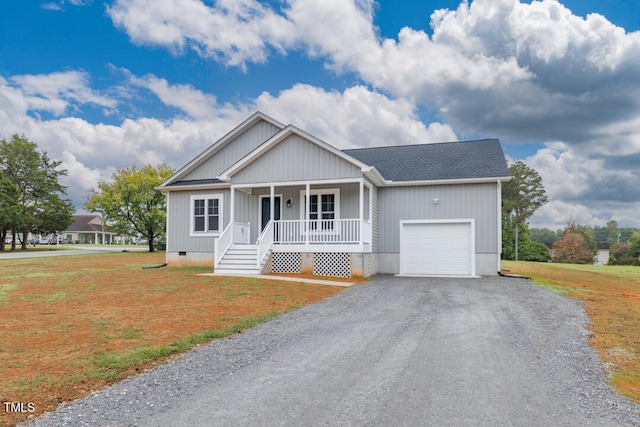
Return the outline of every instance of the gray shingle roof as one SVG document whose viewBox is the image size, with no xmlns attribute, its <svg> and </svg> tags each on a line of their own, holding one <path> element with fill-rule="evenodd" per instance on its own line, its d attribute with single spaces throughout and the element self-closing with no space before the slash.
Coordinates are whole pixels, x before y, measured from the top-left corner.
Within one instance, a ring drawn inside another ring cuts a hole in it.
<svg viewBox="0 0 640 427">
<path fill-rule="evenodd" d="M 506 177 L 510 175 L 500 143 L 498 139 L 487 139 L 472 141 L 397 146 L 343 150 L 343 152 L 370 166 L 374 166 L 386 180 L 397 181 L 410 181 Z"/>
</svg>

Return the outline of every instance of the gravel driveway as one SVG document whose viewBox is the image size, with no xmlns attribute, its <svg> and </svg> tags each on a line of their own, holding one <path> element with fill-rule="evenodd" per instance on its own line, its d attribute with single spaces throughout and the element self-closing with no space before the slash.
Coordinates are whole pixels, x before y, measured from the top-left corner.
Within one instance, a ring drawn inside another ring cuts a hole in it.
<svg viewBox="0 0 640 427">
<path fill-rule="evenodd" d="M 90 425 L 191 426 L 361 425 L 374 426 L 615 426 L 640 425 L 640 407 L 616 394 L 607 384 L 603 366 L 587 343 L 586 316 L 579 303 L 518 279 L 496 278 L 456 279 L 404 278 L 379 276 L 367 284 L 355 286 L 317 304 L 284 315 L 244 333 L 196 349 L 179 359 L 38 419 L 34 426 Z"/>
</svg>

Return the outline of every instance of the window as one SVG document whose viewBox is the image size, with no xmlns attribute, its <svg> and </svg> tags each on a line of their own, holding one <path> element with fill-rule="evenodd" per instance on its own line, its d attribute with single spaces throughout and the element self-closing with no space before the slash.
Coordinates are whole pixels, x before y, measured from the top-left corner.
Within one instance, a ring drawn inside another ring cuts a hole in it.
<svg viewBox="0 0 640 427">
<path fill-rule="evenodd" d="M 191 196 L 191 225 L 190 232 L 191 236 L 217 234 L 221 232 L 222 224 L 222 194 L 210 194 L 208 195 L 197 195 Z"/>
<path fill-rule="evenodd" d="M 326 189 L 322 190 L 311 190 L 309 202 L 309 220 L 318 222 L 310 224 L 313 230 L 318 229 L 318 223 L 320 223 L 323 230 L 329 229 L 333 229 L 334 222 L 330 220 L 339 219 L 339 189 Z M 301 199 L 303 202 L 301 208 L 301 215 L 302 219 L 306 218 L 306 193 L 303 189 L 301 192 Z"/>
</svg>

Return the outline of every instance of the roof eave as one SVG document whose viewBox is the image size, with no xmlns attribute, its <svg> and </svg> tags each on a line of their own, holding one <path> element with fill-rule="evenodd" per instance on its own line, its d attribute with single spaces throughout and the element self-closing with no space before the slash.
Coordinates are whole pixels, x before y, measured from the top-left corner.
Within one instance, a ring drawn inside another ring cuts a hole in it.
<svg viewBox="0 0 640 427">
<path fill-rule="evenodd" d="M 449 179 L 427 180 L 405 181 L 399 181 L 385 180 L 383 186 L 393 187 L 398 186 L 412 186 L 435 185 L 460 184 L 471 184 L 486 183 L 505 182 L 511 180 L 510 176 L 506 177 L 491 177 L 471 178 Z"/>
<path fill-rule="evenodd" d="M 223 189 L 231 187 L 226 181 L 225 183 L 213 184 L 200 184 L 186 185 L 160 186 L 154 188 L 159 191 L 165 194 L 174 191 L 204 190 L 217 189 Z"/>
</svg>

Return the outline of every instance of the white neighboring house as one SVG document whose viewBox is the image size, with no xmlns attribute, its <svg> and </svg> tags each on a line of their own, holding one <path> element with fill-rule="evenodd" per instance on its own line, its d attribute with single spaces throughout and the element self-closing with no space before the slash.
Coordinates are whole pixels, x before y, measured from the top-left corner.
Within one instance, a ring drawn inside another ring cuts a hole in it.
<svg viewBox="0 0 640 427">
<path fill-rule="evenodd" d="M 59 237 L 72 243 L 89 244 L 110 244 L 114 242 L 118 234 L 107 226 L 103 224 L 102 219 L 99 215 L 73 215 L 73 222 L 66 231 L 59 233 Z"/>
<path fill-rule="evenodd" d="M 284 125 L 258 111 L 184 166 L 158 188 L 167 195 L 167 262 L 171 265 L 199 264 L 210 265 L 220 274 L 304 272 L 330 276 L 367 276 L 375 273 L 458 276 L 496 275 L 500 268 L 501 240 L 501 185 L 511 177 L 498 139 L 431 144 L 397 145 L 385 147 L 341 150 L 292 125 Z"/>
</svg>

